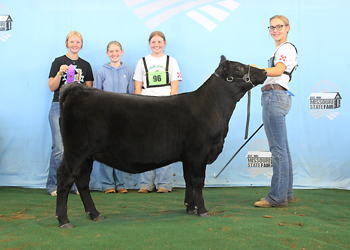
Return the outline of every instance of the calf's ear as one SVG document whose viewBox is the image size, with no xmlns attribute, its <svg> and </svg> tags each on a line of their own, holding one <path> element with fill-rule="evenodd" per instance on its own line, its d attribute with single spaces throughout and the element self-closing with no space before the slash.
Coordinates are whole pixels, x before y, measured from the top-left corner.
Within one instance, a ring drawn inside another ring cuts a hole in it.
<svg viewBox="0 0 350 250">
<path fill-rule="evenodd" d="M 223 55 L 221 55 L 221 58 L 219 66 L 222 66 L 224 62 L 225 63 L 227 61 L 225 56 Z"/>
<path fill-rule="evenodd" d="M 227 61 L 225 56 L 223 55 L 222 54 L 221 59 L 219 66 L 215 71 L 216 73 L 222 77 L 227 77 Z"/>
</svg>

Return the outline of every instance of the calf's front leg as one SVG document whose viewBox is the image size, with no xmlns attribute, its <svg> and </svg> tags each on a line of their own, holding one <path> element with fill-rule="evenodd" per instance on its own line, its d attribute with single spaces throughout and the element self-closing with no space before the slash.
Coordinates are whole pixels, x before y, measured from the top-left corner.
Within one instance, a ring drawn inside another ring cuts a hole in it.
<svg viewBox="0 0 350 250">
<path fill-rule="evenodd" d="M 184 203 L 186 207 L 186 212 L 189 214 L 196 214 L 197 216 L 197 210 L 195 206 L 194 198 L 193 193 L 193 187 L 191 181 L 191 172 L 190 165 L 186 163 L 183 163 L 183 170 L 186 188 L 185 194 L 185 198 Z"/>
<path fill-rule="evenodd" d="M 78 188 L 80 195 L 82 201 L 84 205 L 85 211 L 90 217 L 93 221 L 100 221 L 104 219 L 97 210 L 91 196 L 89 188 L 90 177 L 92 170 L 93 164 L 93 160 L 89 159 L 87 159 L 83 164 L 83 165 L 79 174 L 78 172 L 78 176 L 76 180 L 76 184 Z"/>
<path fill-rule="evenodd" d="M 197 214 L 202 217 L 206 217 L 209 216 L 206 209 L 204 205 L 204 201 L 202 193 L 202 190 L 204 186 L 205 175 L 206 163 L 205 165 L 206 160 L 201 160 L 201 157 L 193 158 L 189 161 L 184 163 L 183 170 L 184 168 L 184 174 L 186 185 L 185 205 L 187 202 L 187 212 L 190 214 Z M 201 162 L 205 162 L 202 165 Z"/>
<path fill-rule="evenodd" d="M 199 216 L 203 217 L 207 217 L 209 216 L 205 207 L 204 202 L 203 193 L 202 195 L 202 190 L 204 186 L 204 182 L 205 176 L 199 176 L 195 177 L 192 177 L 192 181 L 194 189 L 194 197 L 195 203 L 197 207 L 198 213 Z"/>
</svg>

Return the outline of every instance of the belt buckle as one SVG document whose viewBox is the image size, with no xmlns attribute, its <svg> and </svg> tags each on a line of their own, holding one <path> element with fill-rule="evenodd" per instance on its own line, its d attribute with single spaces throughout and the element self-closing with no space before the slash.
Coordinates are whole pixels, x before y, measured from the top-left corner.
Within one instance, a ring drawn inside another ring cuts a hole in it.
<svg viewBox="0 0 350 250">
<path fill-rule="evenodd" d="M 280 90 L 280 88 L 278 84 L 271 84 L 271 89 L 276 90 Z"/>
</svg>

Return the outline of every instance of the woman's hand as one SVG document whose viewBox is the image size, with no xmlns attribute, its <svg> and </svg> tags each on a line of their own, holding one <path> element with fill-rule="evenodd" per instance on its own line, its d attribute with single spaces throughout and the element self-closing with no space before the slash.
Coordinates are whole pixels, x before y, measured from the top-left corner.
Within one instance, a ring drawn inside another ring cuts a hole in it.
<svg viewBox="0 0 350 250">
<path fill-rule="evenodd" d="M 60 76 L 63 76 L 64 72 L 65 74 L 69 68 L 69 66 L 65 65 L 61 65 L 58 73 Z"/>
<path fill-rule="evenodd" d="M 62 77 L 64 73 L 66 73 L 69 68 L 67 65 L 61 65 L 60 68 L 55 77 L 50 77 L 48 84 L 50 89 L 50 91 L 55 92 L 53 91 L 57 90 L 60 84 L 61 78 Z"/>
</svg>

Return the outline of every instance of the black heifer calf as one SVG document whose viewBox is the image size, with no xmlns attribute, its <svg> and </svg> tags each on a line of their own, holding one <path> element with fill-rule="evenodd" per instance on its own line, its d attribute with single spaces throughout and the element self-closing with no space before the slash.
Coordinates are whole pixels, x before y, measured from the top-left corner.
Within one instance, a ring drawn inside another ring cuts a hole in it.
<svg viewBox="0 0 350 250">
<path fill-rule="evenodd" d="M 213 75 L 196 91 L 168 97 L 151 97 L 114 93 L 91 88 L 78 84 L 70 84 L 63 87 L 60 94 L 60 125 L 64 148 L 64 157 L 57 173 L 58 179 L 57 202 L 56 214 L 60 227 L 67 228 L 72 227 L 67 217 L 67 201 L 70 188 L 75 181 L 86 211 L 92 220 L 104 219 L 96 209 L 89 191 L 89 183 L 93 159 L 129 173 L 139 173 L 154 169 L 179 161 L 183 162 L 183 169 L 186 186 L 185 203 L 187 213 L 207 216 L 207 212 L 202 194 L 202 189 L 204 185 L 206 165 L 213 163 L 221 152 L 228 129 L 228 123 L 238 101 L 243 97 L 245 93 L 257 84 L 262 84 L 266 78 L 266 71 L 255 68 L 236 62 L 228 61 L 222 55 L 220 64 Z"/>
</svg>

